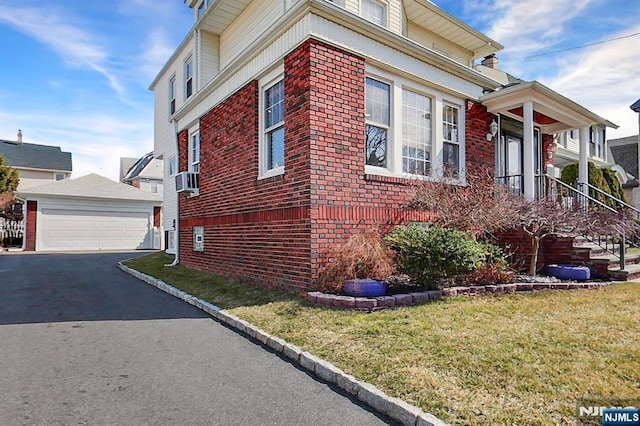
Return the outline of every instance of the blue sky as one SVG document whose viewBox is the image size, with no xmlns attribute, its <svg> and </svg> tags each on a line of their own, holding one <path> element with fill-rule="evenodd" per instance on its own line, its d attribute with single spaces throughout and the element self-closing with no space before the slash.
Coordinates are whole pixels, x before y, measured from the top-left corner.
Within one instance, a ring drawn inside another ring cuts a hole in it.
<svg viewBox="0 0 640 426">
<path fill-rule="evenodd" d="M 117 179 L 120 156 L 139 157 L 153 149 L 153 95 L 148 86 L 167 59 L 191 28 L 193 13 L 181 0 L 116 0 L 102 1 L 70 0 L 0 0 L 0 55 L 3 59 L 0 73 L 0 139 L 15 140 L 18 128 L 23 131 L 25 142 L 62 146 L 63 150 L 73 152 L 74 178 L 93 172 Z M 498 54 L 501 68 L 523 79 L 537 80 L 622 127 L 609 133 L 609 138 L 638 134 L 638 116 L 628 108 L 640 95 L 640 0 L 433 0 L 437 5 L 503 44 L 506 48 Z M 584 48 L 551 54 L 556 51 L 632 35 L 637 35 Z"/>
</svg>

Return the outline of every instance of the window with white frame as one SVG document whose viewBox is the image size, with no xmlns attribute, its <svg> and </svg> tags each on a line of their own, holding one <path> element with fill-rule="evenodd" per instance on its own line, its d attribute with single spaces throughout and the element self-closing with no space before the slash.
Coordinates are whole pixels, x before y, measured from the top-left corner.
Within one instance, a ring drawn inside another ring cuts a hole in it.
<svg viewBox="0 0 640 426">
<path fill-rule="evenodd" d="M 390 110 L 390 104 L 391 88 L 389 84 L 369 77 L 366 77 L 366 164 L 370 166 L 383 167 L 387 167 L 387 151 L 388 135 L 391 123 Z"/>
<path fill-rule="evenodd" d="M 285 141 L 285 130 L 284 126 L 285 114 L 285 102 L 284 80 L 281 73 L 277 72 L 275 76 L 272 74 L 265 79 L 261 85 L 261 127 L 260 165 L 261 178 L 284 173 Z"/>
<path fill-rule="evenodd" d="M 185 95 L 188 99 L 193 93 L 193 75 L 194 73 L 193 60 L 190 56 L 185 62 Z"/>
<path fill-rule="evenodd" d="M 196 173 L 199 173 L 200 169 L 200 132 L 196 130 L 191 136 L 189 142 L 189 171 Z"/>
<path fill-rule="evenodd" d="M 387 10 L 386 3 L 376 0 L 361 0 L 361 16 L 366 19 L 376 24 L 383 26 L 387 26 Z"/>
<path fill-rule="evenodd" d="M 169 176 L 173 176 L 178 172 L 177 167 L 177 160 L 175 156 L 173 157 L 171 157 L 168 162 L 168 168 Z"/>
<path fill-rule="evenodd" d="M 452 173 L 457 176 L 460 172 L 460 150 L 459 127 L 459 109 L 455 106 L 444 104 L 443 109 L 443 164 L 447 169 L 447 171 Z"/>
<path fill-rule="evenodd" d="M 432 118 L 431 105 L 431 98 L 412 91 L 404 89 L 402 93 L 403 102 L 402 113 L 402 172 L 406 173 L 427 176 L 431 175 L 432 128 L 431 127 Z"/>
<path fill-rule="evenodd" d="M 366 128 L 365 143 L 365 173 L 378 175 L 404 177 L 411 176 L 440 177 L 443 167 L 447 166 L 456 178 L 464 180 L 464 160 L 465 156 L 463 99 L 454 97 L 449 94 L 373 66 L 368 66 L 365 87 Z"/>
<path fill-rule="evenodd" d="M 170 114 L 174 114 L 176 110 L 176 80 L 175 76 L 172 76 L 169 81 L 169 110 Z"/>
<path fill-rule="evenodd" d="M 210 5 L 213 0 L 201 0 L 197 8 L 197 17 L 198 19 L 202 17 L 207 9 Z"/>
<path fill-rule="evenodd" d="M 598 128 L 597 132 L 598 134 L 597 150 L 596 155 L 600 158 L 606 161 L 606 151 L 605 147 L 606 143 L 606 128 Z"/>
</svg>

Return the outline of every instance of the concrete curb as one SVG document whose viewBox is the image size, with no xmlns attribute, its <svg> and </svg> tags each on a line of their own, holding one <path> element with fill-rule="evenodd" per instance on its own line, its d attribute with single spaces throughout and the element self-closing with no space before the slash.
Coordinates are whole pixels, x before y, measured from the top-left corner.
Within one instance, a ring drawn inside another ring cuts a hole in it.
<svg viewBox="0 0 640 426">
<path fill-rule="evenodd" d="M 323 380 L 335 385 L 377 411 L 385 414 L 405 426 L 447 426 L 448 424 L 428 413 L 424 412 L 419 408 L 397 398 L 391 397 L 376 387 L 368 383 L 358 380 L 332 364 L 304 351 L 300 348 L 268 333 L 212 304 L 184 292 L 160 280 L 128 267 L 120 261 L 116 266 L 126 273 L 192 305 L 197 307 L 228 326 L 251 337 L 263 345 L 284 356 L 302 368 L 314 374 Z"/>
</svg>

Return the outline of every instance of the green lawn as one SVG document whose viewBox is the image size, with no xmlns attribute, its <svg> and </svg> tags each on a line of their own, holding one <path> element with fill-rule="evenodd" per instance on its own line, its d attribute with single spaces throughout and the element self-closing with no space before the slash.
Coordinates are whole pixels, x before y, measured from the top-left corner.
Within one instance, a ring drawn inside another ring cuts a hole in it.
<svg viewBox="0 0 640 426">
<path fill-rule="evenodd" d="M 169 268 L 162 266 L 168 260 L 162 253 L 128 261 L 128 266 L 159 278 L 183 290 L 217 305 L 265 330 L 333 363 L 348 373 L 377 386 L 389 394 L 406 400 L 452 424 L 475 425 L 576 424 L 577 398 L 599 396 L 640 398 L 640 283 L 617 284 L 601 290 L 550 291 L 496 296 L 486 295 L 473 298 L 454 298 L 419 306 L 385 311 L 370 314 L 332 310 L 316 307 L 297 297 L 238 283 L 179 267 Z"/>
</svg>

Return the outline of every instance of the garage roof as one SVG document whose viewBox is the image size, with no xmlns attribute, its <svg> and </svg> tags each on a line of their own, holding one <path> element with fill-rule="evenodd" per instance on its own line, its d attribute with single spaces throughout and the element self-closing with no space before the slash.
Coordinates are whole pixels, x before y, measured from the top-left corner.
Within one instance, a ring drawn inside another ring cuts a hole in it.
<svg viewBox="0 0 640 426">
<path fill-rule="evenodd" d="M 84 197 L 89 198 L 112 199 L 138 201 L 152 201 L 161 202 L 163 198 L 158 194 L 153 194 L 125 184 L 113 181 L 97 174 L 90 174 L 79 178 L 63 180 L 17 192 L 15 193 L 22 198 L 36 198 L 40 196 Z"/>
</svg>

